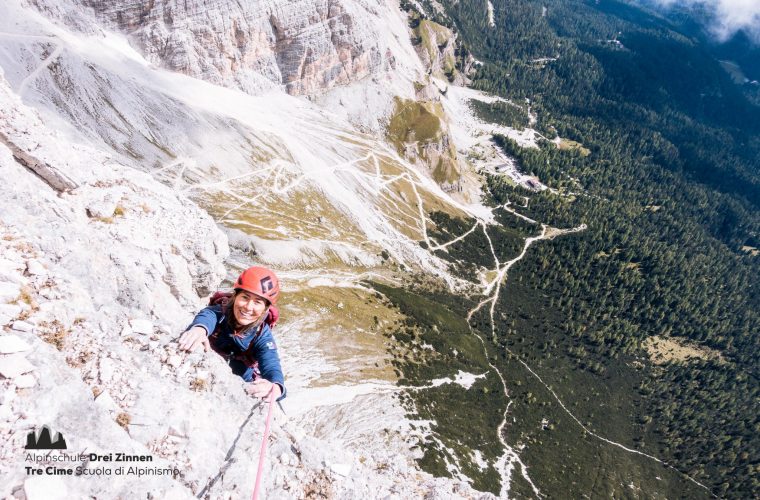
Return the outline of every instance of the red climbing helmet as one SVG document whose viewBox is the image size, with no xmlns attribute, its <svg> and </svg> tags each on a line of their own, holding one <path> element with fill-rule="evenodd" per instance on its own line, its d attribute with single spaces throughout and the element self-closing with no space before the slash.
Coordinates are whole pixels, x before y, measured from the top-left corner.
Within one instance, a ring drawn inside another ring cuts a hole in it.
<svg viewBox="0 0 760 500">
<path fill-rule="evenodd" d="M 263 267 L 255 266 L 247 269 L 241 274 L 234 284 L 234 288 L 247 291 L 269 301 L 271 305 L 275 305 L 279 295 L 280 287 L 279 280 L 273 271 Z"/>
</svg>

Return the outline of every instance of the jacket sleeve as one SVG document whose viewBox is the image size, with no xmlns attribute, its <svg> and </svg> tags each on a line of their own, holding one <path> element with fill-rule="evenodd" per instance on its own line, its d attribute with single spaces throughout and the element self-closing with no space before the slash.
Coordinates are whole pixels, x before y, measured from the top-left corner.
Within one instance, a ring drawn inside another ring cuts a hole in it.
<svg viewBox="0 0 760 500">
<path fill-rule="evenodd" d="M 284 383 L 284 378 L 274 337 L 270 330 L 261 335 L 255 342 L 254 351 L 255 356 L 258 361 L 259 370 L 263 378 L 279 385 L 282 391 L 282 395 L 276 401 L 284 399 L 286 395 L 286 389 Z"/>
<path fill-rule="evenodd" d="M 222 319 L 223 315 L 219 306 L 209 306 L 200 311 L 193 320 L 186 330 L 188 330 L 195 326 L 199 326 L 205 329 L 207 336 L 212 334 L 215 330 L 217 325 Z"/>
</svg>

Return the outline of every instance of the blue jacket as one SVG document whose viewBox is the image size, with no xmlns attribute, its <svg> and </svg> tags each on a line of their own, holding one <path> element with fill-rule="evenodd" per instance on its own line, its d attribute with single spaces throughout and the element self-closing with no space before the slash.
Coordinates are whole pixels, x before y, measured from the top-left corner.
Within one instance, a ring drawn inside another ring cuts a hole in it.
<svg viewBox="0 0 760 500">
<path fill-rule="evenodd" d="M 188 329 L 197 326 L 204 328 L 209 336 L 219 329 L 213 347 L 218 351 L 235 356 L 241 354 L 247 350 L 253 340 L 253 346 L 250 352 L 258 363 L 258 370 L 262 378 L 279 385 L 282 390 L 282 395 L 278 401 L 284 398 L 286 394 L 283 375 L 274 337 L 268 324 L 264 324 L 260 334 L 256 336 L 256 330 L 242 337 L 234 336 L 221 304 L 204 308 L 197 314 Z M 256 369 L 233 357 L 229 359 L 229 364 L 235 374 L 240 375 L 246 382 L 251 382 L 256 374 Z"/>
</svg>

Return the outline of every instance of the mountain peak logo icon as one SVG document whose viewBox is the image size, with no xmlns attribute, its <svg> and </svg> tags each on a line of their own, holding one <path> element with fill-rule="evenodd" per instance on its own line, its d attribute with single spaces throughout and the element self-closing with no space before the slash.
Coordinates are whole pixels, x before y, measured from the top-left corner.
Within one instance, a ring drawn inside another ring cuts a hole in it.
<svg viewBox="0 0 760 500">
<path fill-rule="evenodd" d="M 55 440 L 53 440 L 53 436 L 49 426 L 45 425 L 39 432 L 33 431 L 28 433 L 25 449 L 41 450 L 44 449 L 67 449 L 67 444 L 62 434 L 58 432 L 55 433 Z"/>
</svg>

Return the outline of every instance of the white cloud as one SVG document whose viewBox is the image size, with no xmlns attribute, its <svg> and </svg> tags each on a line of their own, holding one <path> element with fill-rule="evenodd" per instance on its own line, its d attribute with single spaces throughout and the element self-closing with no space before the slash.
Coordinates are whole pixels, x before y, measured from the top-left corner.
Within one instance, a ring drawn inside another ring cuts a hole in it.
<svg viewBox="0 0 760 500">
<path fill-rule="evenodd" d="M 711 14 L 711 19 L 708 28 L 718 40 L 724 41 L 742 29 L 754 41 L 760 43 L 760 0 L 654 0 L 655 3 L 665 7 L 670 7 L 677 5 L 689 8 L 698 7 L 705 10 Z"/>
</svg>

